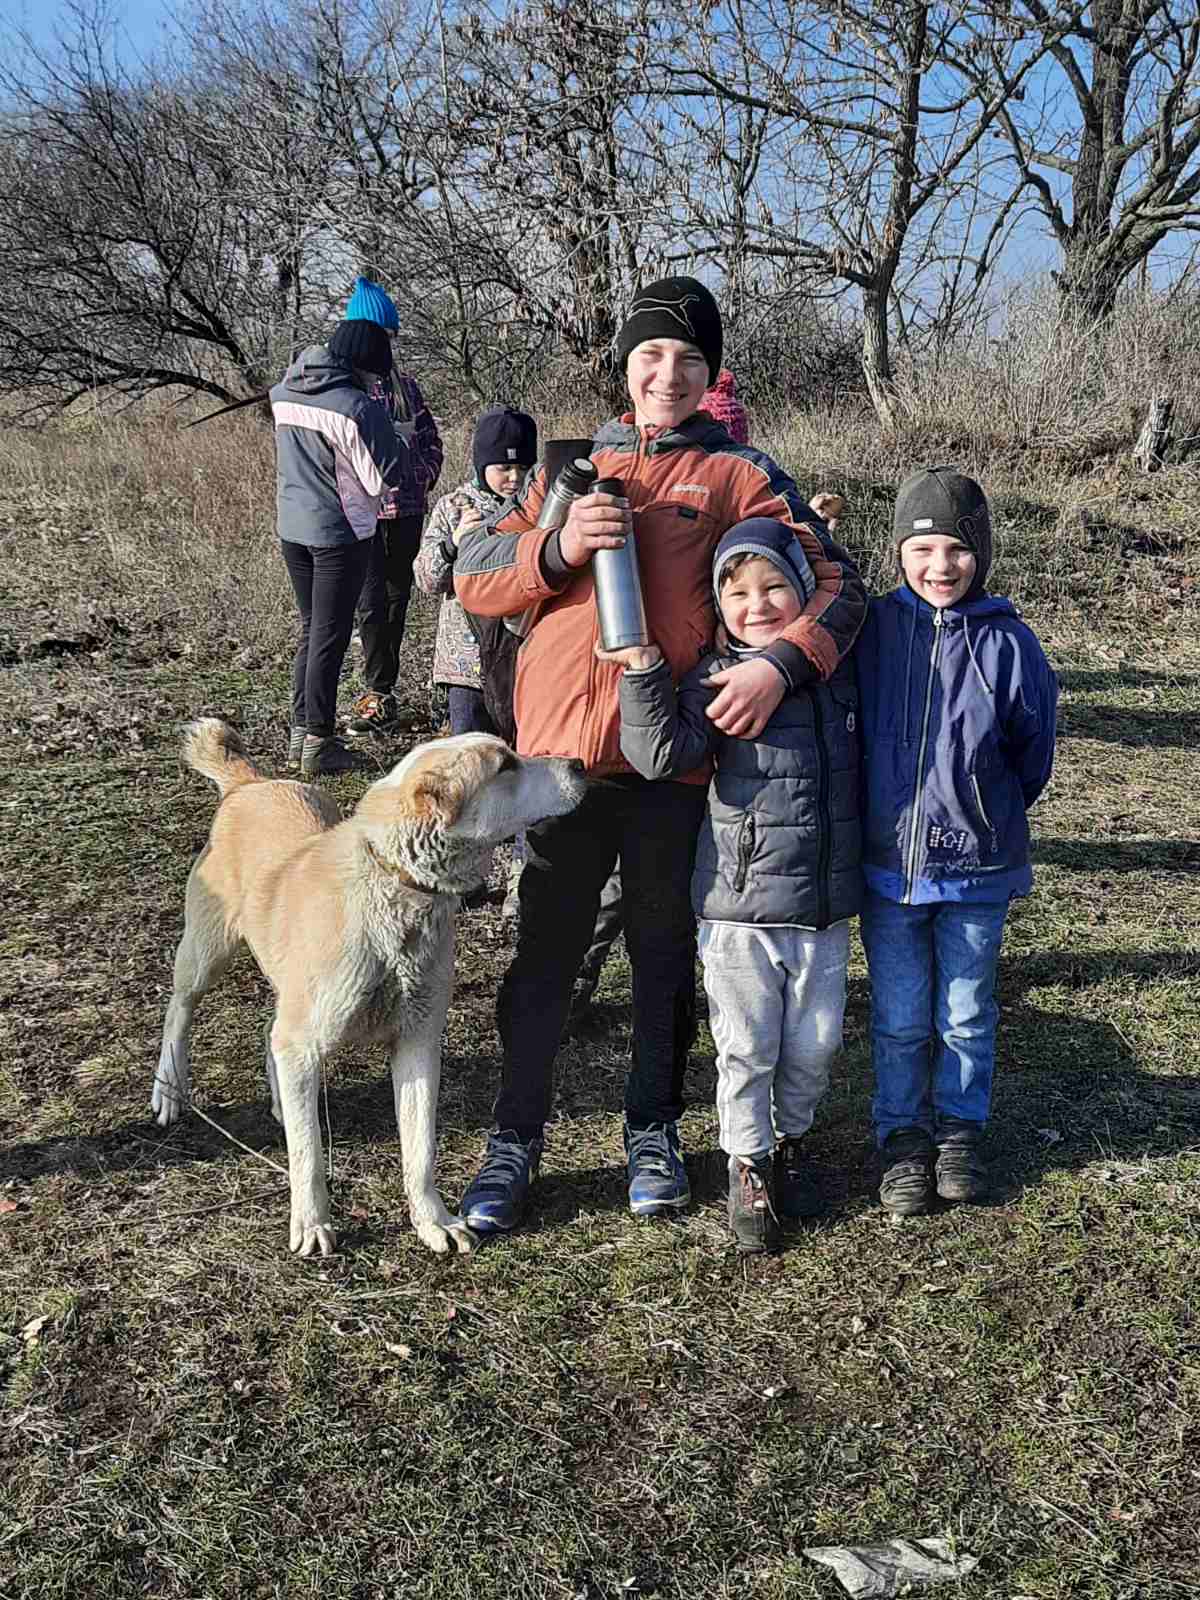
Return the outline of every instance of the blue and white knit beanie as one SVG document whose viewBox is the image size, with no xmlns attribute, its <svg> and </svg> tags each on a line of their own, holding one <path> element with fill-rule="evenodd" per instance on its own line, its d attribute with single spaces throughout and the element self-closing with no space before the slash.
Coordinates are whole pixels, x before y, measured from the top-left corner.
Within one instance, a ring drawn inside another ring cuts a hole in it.
<svg viewBox="0 0 1200 1600">
<path fill-rule="evenodd" d="M 374 323 L 390 332 L 399 331 L 399 321 L 397 309 L 393 301 L 379 284 L 361 275 L 356 278 L 355 284 L 346 308 L 344 321 L 362 321 Z"/>
<path fill-rule="evenodd" d="M 732 526 L 718 543 L 713 560 L 713 587 L 718 613 L 720 609 L 721 576 L 729 562 L 739 556 L 752 556 L 767 560 L 778 569 L 796 591 L 802 605 L 806 605 L 815 593 L 816 581 L 806 554 L 793 528 L 778 520 L 760 517 L 745 520 Z M 742 642 L 731 639 L 731 643 L 737 646 Z"/>
</svg>

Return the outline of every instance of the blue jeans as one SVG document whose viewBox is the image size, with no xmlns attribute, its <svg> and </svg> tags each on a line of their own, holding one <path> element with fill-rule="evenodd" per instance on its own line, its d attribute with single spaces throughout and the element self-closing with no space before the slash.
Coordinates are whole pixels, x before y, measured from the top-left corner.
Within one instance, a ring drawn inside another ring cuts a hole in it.
<svg viewBox="0 0 1200 1600">
<path fill-rule="evenodd" d="M 983 1124 L 989 1115 L 994 1067 L 994 1045 L 998 1009 L 994 995 L 998 959 L 1008 902 L 901 904 L 867 891 L 861 915 L 861 930 L 870 972 L 872 1054 L 876 1089 L 872 1112 L 879 1144 L 897 1129 L 919 1127 L 934 1135 L 945 1117 Z"/>
</svg>

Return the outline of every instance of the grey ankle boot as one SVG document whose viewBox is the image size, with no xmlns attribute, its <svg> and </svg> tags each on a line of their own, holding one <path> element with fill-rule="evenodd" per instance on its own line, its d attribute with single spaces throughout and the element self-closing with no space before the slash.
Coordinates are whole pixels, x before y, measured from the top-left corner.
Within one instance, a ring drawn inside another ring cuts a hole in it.
<svg viewBox="0 0 1200 1600">
<path fill-rule="evenodd" d="M 343 741 L 335 735 L 325 736 L 306 734 L 303 744 L 300 759 L 301 775 L 306 780 L 326 775 L 336 775 L 361 769 L 365 763 L 359 754 L 347 748 Z"/>
</svg>

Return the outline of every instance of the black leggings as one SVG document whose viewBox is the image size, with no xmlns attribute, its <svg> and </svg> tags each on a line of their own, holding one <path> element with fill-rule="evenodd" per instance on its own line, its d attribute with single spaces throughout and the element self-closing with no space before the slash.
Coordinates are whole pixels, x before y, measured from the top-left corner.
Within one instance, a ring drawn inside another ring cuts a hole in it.
<svg viewBox="0 0 1200 1600">
<path fill-rule="evenodd" d="M 389 695 L 395 688 L 408 606 L 413 585 L 413 565 L 420 543 L 423 518 L 419 515 L 379 520 L 361 593 L 359 630 L 364 654 L 364 679 L 367 689 Z"/>
<path fill-rule="evenodd" d="M 312 735 L 327 736 L 335 733 L 338 678 L 352 631 L 355 612 L 371 552 L 372 539 L 336 546 L 309 546 L 282 539 L 281 546 L 301 617 L 301 635 L 294 659 L 292 679 L 292 727 L 303 727 Z"/>
</svg>

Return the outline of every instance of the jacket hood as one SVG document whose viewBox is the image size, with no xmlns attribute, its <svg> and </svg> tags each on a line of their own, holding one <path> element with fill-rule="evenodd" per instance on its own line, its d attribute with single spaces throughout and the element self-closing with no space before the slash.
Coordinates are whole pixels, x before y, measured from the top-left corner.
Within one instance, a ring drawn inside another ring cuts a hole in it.
<svg viewBox="0 0 1200 1600">
<path fill-rule="evenodd" d="M 1019 619 L 1020 615 L 1012 601 L 1005 597 L 995 596 L 984 593 L 976 597 L 942 609 L 945 624 L 956 625 L 968 620 L 1001 617 L 1010 617 Z M 935 608 L 922 599 L 905 583 L 893 591 L 893 597 L 901 604 L 928 618 L 932 617 Z"/>
<path fill-rule="evenodd" d="M 605 423 L 595 433 L 594 446 L 629 447 L 641 437 L 647 437 L 658 447 L 708 443 L 711 447 L 728 446 L 729 437 L 725 428 L 715 421 L 707 412 L 698 411 L 674 428 L 637 427 L 633 413 L 626 413 Z"/>
<path fill-rule="evenodd" d="M 288 368 L 277 388 L 309 396 L 337 388 L 353 387 L 361 389 L 352 368 L 331 353 L 326 345 L 314 345 L 303 350 Z"/>
</svg>

